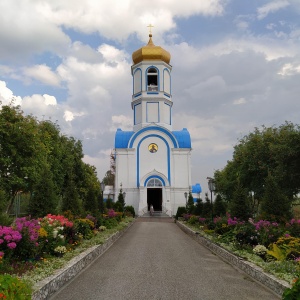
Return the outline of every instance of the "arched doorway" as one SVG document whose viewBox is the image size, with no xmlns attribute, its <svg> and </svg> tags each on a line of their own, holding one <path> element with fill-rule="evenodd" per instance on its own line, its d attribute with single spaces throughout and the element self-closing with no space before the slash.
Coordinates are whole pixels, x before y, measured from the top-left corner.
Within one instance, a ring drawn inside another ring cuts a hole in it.
<svg viewBox="0 0 300 300">
<path fill-rule="evenodd" d="M 162 211 L 162 183 L 159 179 L 156 178 L 150 179 L 147 184 L 147 199 L 148 211 L 150 210 L 150 206 L 152 203 L 154 210 L 155 211 Z"/>
</svg>

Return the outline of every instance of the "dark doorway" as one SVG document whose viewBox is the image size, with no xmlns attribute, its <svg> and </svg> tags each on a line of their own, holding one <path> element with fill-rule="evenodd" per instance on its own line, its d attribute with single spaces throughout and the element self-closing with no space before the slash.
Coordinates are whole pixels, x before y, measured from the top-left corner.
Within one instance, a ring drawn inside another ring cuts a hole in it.
<svg viewBox="0 0 300 300">
<path fill-rule="evenodd" d="M 148 211 L 150 210 L 150 206 L 152 203 L 155 212 L 156 211 L 162 211 L 162 188 L 148 188 L 147 191 L 147 197 Z"/>
</svg>

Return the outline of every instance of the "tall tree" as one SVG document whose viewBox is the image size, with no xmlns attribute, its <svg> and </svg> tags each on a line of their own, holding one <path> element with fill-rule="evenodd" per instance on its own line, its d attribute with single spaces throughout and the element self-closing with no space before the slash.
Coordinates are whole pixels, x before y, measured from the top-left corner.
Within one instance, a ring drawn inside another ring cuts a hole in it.
<svg viewBox="0 0 300 300">
<path fill-rule="evenodd" d="M 251 213 L 248 196 L 246 191 L 238 181 L 238 184 L 234 192 L 233 198 L 229 205 L 230 213 L 232 217 L 237 217 L 238 219 L 245 220 L 245 221 L 249 219 L 250 216 L 251 218 Z"/>
<path fill-rule="evenodd" d="M 291 201 L 283 194 L 278 185 L 274 177 L 269 173 L 265 181 L 265 190 L 262 203 L 261 204 L 261 214 L 263 218 L 270 220 L 283 221 L 288 220 L 291 216 Z"/>
</svg>

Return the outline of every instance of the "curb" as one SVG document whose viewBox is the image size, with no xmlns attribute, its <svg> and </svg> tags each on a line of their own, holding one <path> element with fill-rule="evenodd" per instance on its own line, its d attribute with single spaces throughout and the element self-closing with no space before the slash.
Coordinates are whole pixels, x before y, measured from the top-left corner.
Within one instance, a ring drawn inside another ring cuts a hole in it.
<svg viewBox="0 0 300 300">
<path fill-rule="evenodd" d="M 61 269 L 57 270 L 55 274 L 50 276 L 39 282 L 34 286 L 35 291 L 32 295 L 32 300 L 40 300 L 47 299 L 61 288 L 77 275 L 82 270 L 90 264 L 96 259 L 104 253 L 109 247 L 113 245 L 115 241 L 125 233 L 135 222 L 135 220 L 125 228 L 121 231 L 117 232 L 108 238 L 104 244 L 94 246 L 88 249 L 81 253 L 77 256 L 72 259 Z"/>
<path fill-rule="evenodd" d="M 227 262 L 243 271 L 252 278 L 267 287 L 277 295 L 281 297 L 285 289 L 291 287 L 288 283 L 282 280 L 278 279 L 274 276 L 270 274 L 264 273 L 263 269 L 250 262 L 243 259 L 233 254 L 221 247 L 214 243 L 197 232 L 195 232 L 179 221 L 175 222 L 179 227 L 183 231 L 194 239 L 199 243 L 204 246 Z"/>
</svg>

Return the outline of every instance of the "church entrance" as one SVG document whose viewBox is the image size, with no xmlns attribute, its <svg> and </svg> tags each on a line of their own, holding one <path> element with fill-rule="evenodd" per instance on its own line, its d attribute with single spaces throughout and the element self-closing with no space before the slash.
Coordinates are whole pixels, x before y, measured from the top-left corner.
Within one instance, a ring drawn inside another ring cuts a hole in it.
<svg viewBox="0 0 300 300">
<path fill-rule="evenodd" d="M 154 210 L 155 211 L 162 211 L 162 188 L 147 188 L 147 199 L 148 211 L 150 210 L 150 206 L 152 203 Z"/>
</svg>

